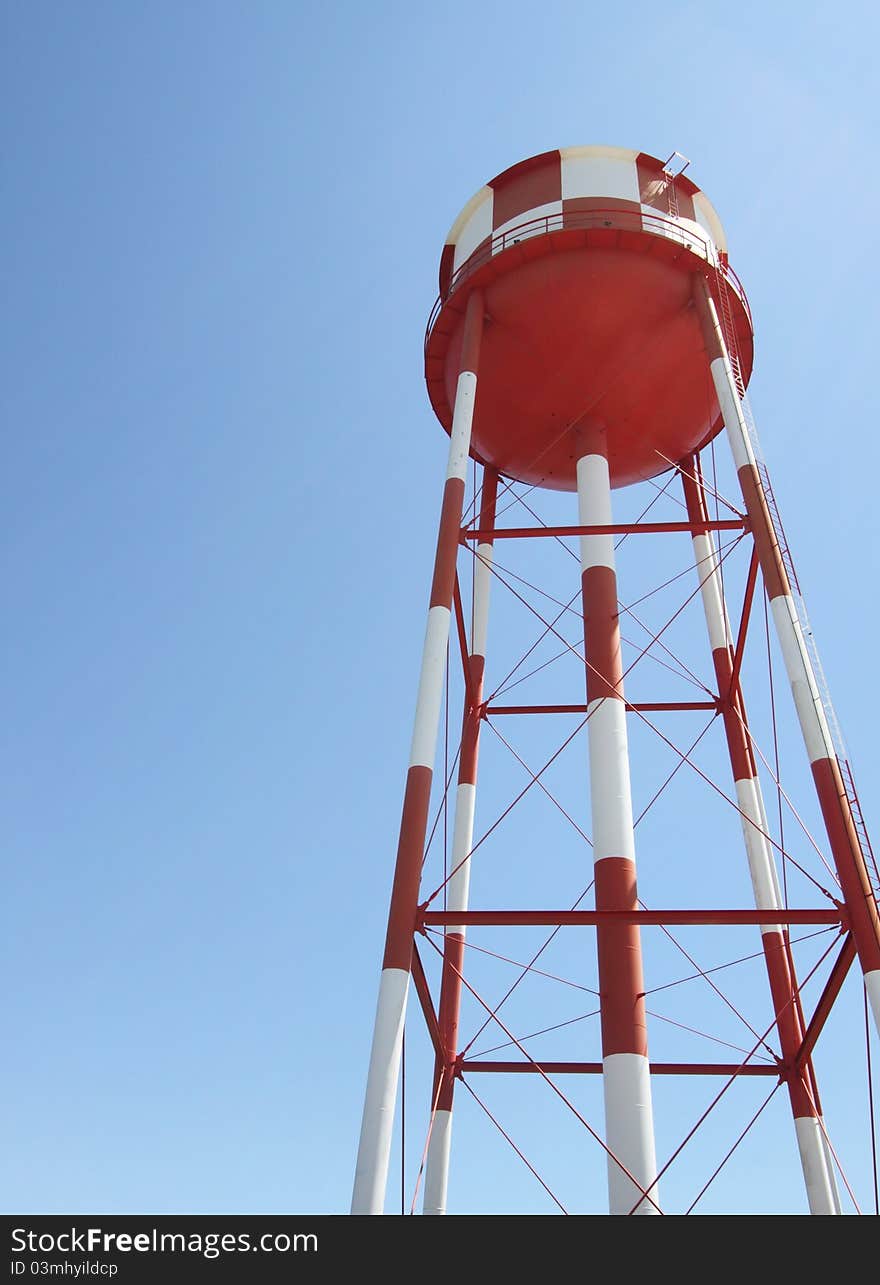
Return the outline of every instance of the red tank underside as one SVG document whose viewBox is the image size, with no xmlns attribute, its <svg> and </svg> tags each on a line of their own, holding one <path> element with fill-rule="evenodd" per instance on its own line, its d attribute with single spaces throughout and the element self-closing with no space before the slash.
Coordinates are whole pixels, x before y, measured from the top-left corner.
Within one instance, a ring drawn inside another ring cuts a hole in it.
<svg viewBox="0 0 880 1285">
<path fill-rule="evenodd" d="M 472 455 L 510 477 L 551 489 L 576 490 L 577 423 L 586 418 L 606 425 L 612 486 L 619 487 L 657 475 L 712 438 L 722 425 L 708 360 L 692 298 L 694 272 L 707 278 L 714 294 L 714 269 L 668 238 L 637 232 L 580 230 L 533 237 L 491 258 L 459 284 L 441 308 L 426 344 L 426 378 L 432 405 L 445 430 L 450 431 L 460 355 L 465 302 L 473 287 L 483 287 L 487 313 L 479 362 Z M 753 363 L 752 331 L 745 308 L 732 288 L 727 288 L 746 383 Z"/>
</svg>

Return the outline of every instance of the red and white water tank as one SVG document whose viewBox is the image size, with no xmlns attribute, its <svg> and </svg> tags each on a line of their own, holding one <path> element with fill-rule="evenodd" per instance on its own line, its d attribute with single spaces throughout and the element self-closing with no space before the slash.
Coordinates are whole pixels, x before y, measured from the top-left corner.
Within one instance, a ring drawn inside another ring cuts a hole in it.
<svg viewBox="0 0 880 1285">
<path fill-rule="evenodd" d="M 472 454 L 504 475 L 551 489 L 575 490 L 579 425 L 592 419 L 607 431 L 612 486 L 618 487 L 662 473 L 721 430 L 721 419 L 693 294 L 694 273 L 702 273 L 715 294 L 721 286 L 735 332 L 743 382 L 747 384 L 752 366 L 752 324 L 745 295 L 727 263 L 725 234 L 711 202 L 687 176 L 648 154 L 615 147 L 582 146 L 545 152 L 506 169 L 473 196 L 453 224 L 440 259 L 440 298 L 429 324 L 425 353 L 426 380 L 433 408 L 447 432 L 451 425 L 467 298 L 476 287 L 483 291 L 487 322 L 482 342 L 480 384 L 473 429 Z"/>
</svg>

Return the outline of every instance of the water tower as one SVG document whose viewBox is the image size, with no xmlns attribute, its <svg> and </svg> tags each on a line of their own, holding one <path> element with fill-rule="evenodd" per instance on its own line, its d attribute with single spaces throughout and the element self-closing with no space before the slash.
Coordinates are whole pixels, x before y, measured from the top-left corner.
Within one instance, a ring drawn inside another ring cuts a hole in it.
<svg viewBox="0 0 880 1285">
<path fill-rule="evenodd" d="M 424 1167 L 424 1213 L 446 1210 L 456 1085 L 486 1073 L 539 1077 L 561 1098 L 563 1076 L 601 1076 L 604 1119 L 583 1122 L 605 1156 L 610 1213 L 664 1213 L 652 1088 L 658 1076 L 718 1077 L 724 1086 L 762 1075 L 788 1095 L 810 1212 L 840 1213 L 834 1149 L 824 1122 L 812 1054 L 852 963 L 858 959 L 875 1022 L 880 1022 L 880 937 L 873 860 L 848 762 L 839 747 L 794 572 L 745 397 L 753 362 L 753 328 L 746 295 L 730 266 L 720 219 L 677 153 L 666 161 L 620 148 L 589 146 L 547 152 L 512 166 L 475 194 L 455 222 L 440 257 L 440 296 L 428 324 L 424 360 L 429 397 L 450 445 L 351 1211 L 380 1214 L 384 1207 L 405 1013 L 411 980 L 424 1013 L 435 1059 Z M 505 717 L 550 719 L 563 714 L 582 720 L 588 752 L 583 772 L 583 833 L 593 852 L 589 903 L 547 910 L 542 899 L 511 909 L 504 876 L 487 873 L 479 908 L 472 906 L 478 752 L 485 727 Z M 637 887 L 630 743 L 634 722 L 662 713 L 670 716 L 705 711 L 725 748 L 726 772 L 700 773 L 737 813 L 753 905 L 687 904 L 678 892 L 647 909 Z M 477 993 L 468 983 L 468 938 L 477 928 L 574 928 L 593 939 L 598 1019 L 593 1060 L 535 1058 L 489 1003 L 479 1000 L 506 1037 L 513 1060 L 475 1060 L 459 1042 L 462 996 Z M 747 1056 L 726 1062 L 651 1058 L 643 937 L 697 924 L 721 934 L 745 926 L 760 943 L 770 1021 Z M 499 548 L 530 541 L 578 551 L 580 646 L 561 639 L 577 660 L 583 685 L 563 702 L 503 704 L 487 683 L 490 584 L 496 579 Z M 779 880 L 781 841 L 770 823 L 742 681 L 746 639 L 756 597 L 766 600 L 794 703 L 828 851 L 829 885 L 793 903 Z M 692 545 L 692 590 L 705 618 L 702 634 L 712 681 L 701 700 L 629 700 L 617 548 L 628 537 L 636 560 L 647 542 L 682 537 Z M 464 705 L 449 859 L 438 889 L 422 880 L 449 646 L 462 652 Z M 678 489 L 678 520 L 615 521 L 614 490 L 662 482 Z M 821 995 L 807 1006 L 792 947 L 792 929 L 828 929 L 834 945 Z M 567 522 L 503 524 L 501 500 L 543 492 L 577 493 Z M 740 492 L 722 517 L 702 456 L 724 430 Z M 729 536 L 749 551 L 743 594 L 729 610 L 720 543 Z M 471 564 L 471 602 L 466 610 L 458 570 L 460 558 Z M 425 964 L 426 942 L 440 955 L 434 994 Z M 469 472 L 474 475 L 471 512 L 465 510 Z M 770 1059 L 756 1060 L 755 1049 L 773 1047 Z"/>
</svg>

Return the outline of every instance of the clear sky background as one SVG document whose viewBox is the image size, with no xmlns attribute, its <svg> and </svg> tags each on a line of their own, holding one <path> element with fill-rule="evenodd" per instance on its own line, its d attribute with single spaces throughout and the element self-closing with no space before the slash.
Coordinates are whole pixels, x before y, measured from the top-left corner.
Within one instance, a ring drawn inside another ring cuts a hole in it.
<svg viewBox="0 0 880 1285">
<path fill-rule="evenodd" d="M 877 435 L 875 425 L 878 14 L 874 5 L 519 3 L 364 3 L 8 1 L 2 5 L 3 256 L 2 767 L 4 1031 L 0 1207 L 10 1211 L 340 1211 L 348 1206 L 447 442 L 424 395 L 421 345 L 444 237 L 458 210 L 483 182 L 517 160 L 552 147 L 597 142 L 692 158 L 694 176 L 719 210 L 756 319 L 756 367 L 750 395 L 866 808 L 876 833 Z M 467 1164 L 452 1202 L 462 1208 L 547 1208 L 528 1176 L 485 1182 Z M 419 1163 L 428 1085 L 409 1076 L 414 1167 Z M 761 1207 L 759 1150 L 751 1179 L 727 1190 L 727 1207 Z M 804 1208 L 796 1174 L 785 1207 Z"/>
</svg>

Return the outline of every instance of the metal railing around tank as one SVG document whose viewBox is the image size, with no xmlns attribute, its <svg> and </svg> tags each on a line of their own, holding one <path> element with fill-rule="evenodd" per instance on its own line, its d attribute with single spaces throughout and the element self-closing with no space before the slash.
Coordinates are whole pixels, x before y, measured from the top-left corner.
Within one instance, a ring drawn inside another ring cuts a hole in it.
<svg viewBox="0 0 880 1285">
<path fill-rule="evenodd" d="M 497 255 L 528 239 L 563 231 L 596 229 L 645 233 L 678 243 L 686 250 L 707 262 L 741 302 L 751 326 L 752 318 L 746 294 L 738 277 L 709 236 L 698 230 L 698 225 L 646 210 L 625 210 L 601 207 L 589 210 L 574 210 L 549 214 L 527 220 L 494 236 L 476 249 L 454 273 L 445 294 L 438 297 L 431 311 L 426 328 L 425 341 L 426 349 L 437 318 L 444 304 L 464 282 Z"/>
</svg>

